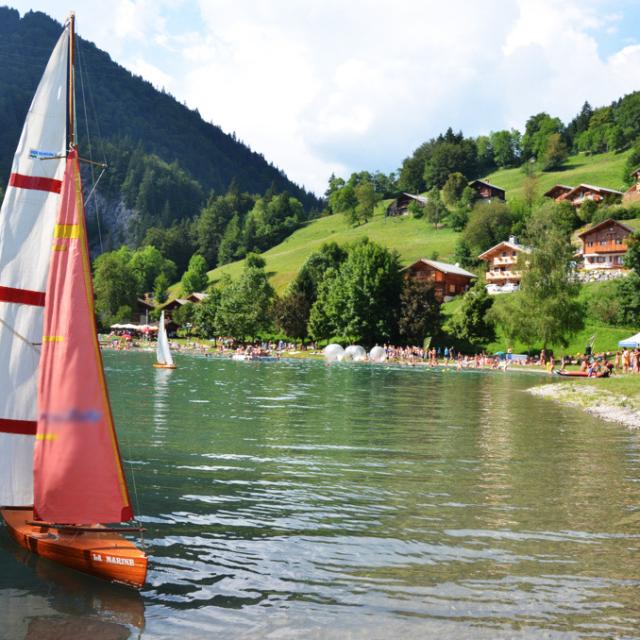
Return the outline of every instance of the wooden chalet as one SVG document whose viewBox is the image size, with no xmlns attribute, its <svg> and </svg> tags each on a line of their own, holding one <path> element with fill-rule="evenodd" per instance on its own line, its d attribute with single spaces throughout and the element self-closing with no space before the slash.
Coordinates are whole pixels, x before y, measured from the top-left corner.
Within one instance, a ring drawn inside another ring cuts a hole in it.
<svg viewBox="0 0 640 640">
<path fill-rule="evenodd" d="M 562 201 L 566 195 L 573 190 L 573 187 L 567 185 L 557 184 L 542 195 L 545 197 L 550 198 L 556 201 Z"/>
<path fill-rule="evenodd" d="M 592 200 L 598 203 L 606 199 L 615 202 L 620 202 L 624 193 L 619 191 L 598 186 L 586 184 L 580 184 L 564 195 L 561 199 L 567 201 L 577 208 L 586 200 Z"/>
<path fill-rule="evenodd" d="M 385 215 L 388 216 L 398 216 L 407 214 L 409 205 L 414 202 L 418 204 L 419 206 L 424 207 L 427 201 L 427 197 L 414 194 L 407 193 L 403 193 L 393 200 L 387 207 Z"/>
<path fill-rule="evenodd" d="M 581 267 L 585 270 L 597 270 L 624 269 L 623 258 L 627 251 L 626 238 L 635 231 L 632 228 L 621 222 L 612 219 L 608 219 L 579 234 L 578 237 L 583 245 L 578 255 L 582 261 Z"/>
<path fill-rule="evenodd" d="M 487 263 L 486 279 L 488 292 L 497 293 L 509 290 L 514 290 L 518 288 L 521 280 L 521 273 L 517 268 L 519 257 L 524 253 L 530 253 L 531 249 L 519 244 L 515 236 L 510 236 L 508 240 L 500 242 L 477 257 Z"/>
<path fill-rule="evenodd" d="M 207 293 L 198 292 L 194 292 L 189 295 L 186 298 L 189 302 L 196 303 L 196 304 L 202 302 L 208 297 Z"/>
<path fill-rule="evenodd" d="M 482 180 L 475 180 L 468 184 L 476 193 L 476 197 L 478 200 L 490 202 L 494 199 L 505 201 L 506 199 L 505 194 L 505 190 Z"/>
<path fill-rule="evenodd" d="M 155 305 L 150 298 L 137 298 L 136 302 L 136 306 L 133 315 L 136 317 L 132 318 L 137 322 L 141 324 L 149 324 L 149 316 L 151 312 L 155 309 Z"/>
<path fill-rule="evenodd" d="M 192 302 L 192 301 L 186 298 L 176 298 L 167 302 L 162 306 L 160 308 L 165 311 L 166 314 L 170 314 L 173 311 L 183 306 Z"/>
<path fill-rule="evenodd" d="M 638 167 L 630 174 L 635 180 L 634 184 L 625 192 L 622 199 L 624 203 L 632 202 L 636 202 L 640 201 L 640 167 Z"/>
<path fill-rule="evenodd" d="M 406 278 L 420 281 L 433 282 L 436 298 L 440 301 L 447 301 L 456 296 L 462 294 L 467 291 L 476 275 L 465 270 L 456 265 L 423 258 L 417 261 L 404 269 Z"/>
</svg>

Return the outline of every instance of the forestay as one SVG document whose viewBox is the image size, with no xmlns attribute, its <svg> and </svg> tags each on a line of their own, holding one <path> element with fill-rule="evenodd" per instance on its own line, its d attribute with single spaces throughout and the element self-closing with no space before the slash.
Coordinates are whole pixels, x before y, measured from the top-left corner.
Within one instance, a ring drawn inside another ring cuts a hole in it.
<svg viewBox="0 0 640 640">
<path fill-rule="evenodd" d="M 0 363 L 0 505 L 9 506 L 31 505 L 33 501 L 33 448 L 36 425 L 36 390 L 46 284 L 49 267 L 53 229 L 59 205 L 67 137 L 68 46 L 69 36 L 65 28 L 54 49 L 29 109 L 14 159 L 4 201 L 0 210 Z"/>
</svg>

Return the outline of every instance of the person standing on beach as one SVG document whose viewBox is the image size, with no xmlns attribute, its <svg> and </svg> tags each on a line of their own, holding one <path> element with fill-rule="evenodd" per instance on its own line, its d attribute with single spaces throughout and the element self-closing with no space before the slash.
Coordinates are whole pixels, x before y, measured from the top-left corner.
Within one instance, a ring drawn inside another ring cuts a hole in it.
<svg viewBox="0 0 640 640">
<path fill-rule="evenodd" d="M 629 351 L 626 347 L 623 349 L 622 356 L 622 363 L 623 373 L 628 373 L 630 368 L 630 360 L 631 360 Z"/>
</svg>

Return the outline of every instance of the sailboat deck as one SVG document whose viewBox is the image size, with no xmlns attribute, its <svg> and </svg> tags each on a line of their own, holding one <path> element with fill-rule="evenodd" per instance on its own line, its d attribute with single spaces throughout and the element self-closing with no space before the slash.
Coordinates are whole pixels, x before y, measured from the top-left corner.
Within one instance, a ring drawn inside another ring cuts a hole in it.
<svg viewBox="0 0 640 640">
<path fill-rule="evenodd" d="M 23 547 L 39 555 L 74 569 L 106 579 L 141 587 L 145 581 L 147 569 L 147 558 L 145 553 L 117 532 L 107 531 L 103 529 L 82 531 L 60 528 L 49 525 L 38 525 L 28 524 L 33 518 L 33 510 L 4 508 L 0 510 L 14 540 Z"/>
</svg>

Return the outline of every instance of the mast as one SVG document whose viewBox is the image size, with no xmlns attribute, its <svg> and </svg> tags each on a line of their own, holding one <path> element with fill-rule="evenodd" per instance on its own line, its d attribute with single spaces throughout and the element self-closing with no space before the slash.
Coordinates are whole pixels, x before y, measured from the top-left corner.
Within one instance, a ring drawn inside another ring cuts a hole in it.
<svg viewBox="0 0 640 640">
<path fill-rule="evenodd" d="M 67 88 L 67 156 L 70 149 L 75 146 L 75 123 L 74 84 L 74 69 L 75 47 L 75 13 L 71 12 L 69 18 L 69 24 L 68 65 Z"/>
</svg>

